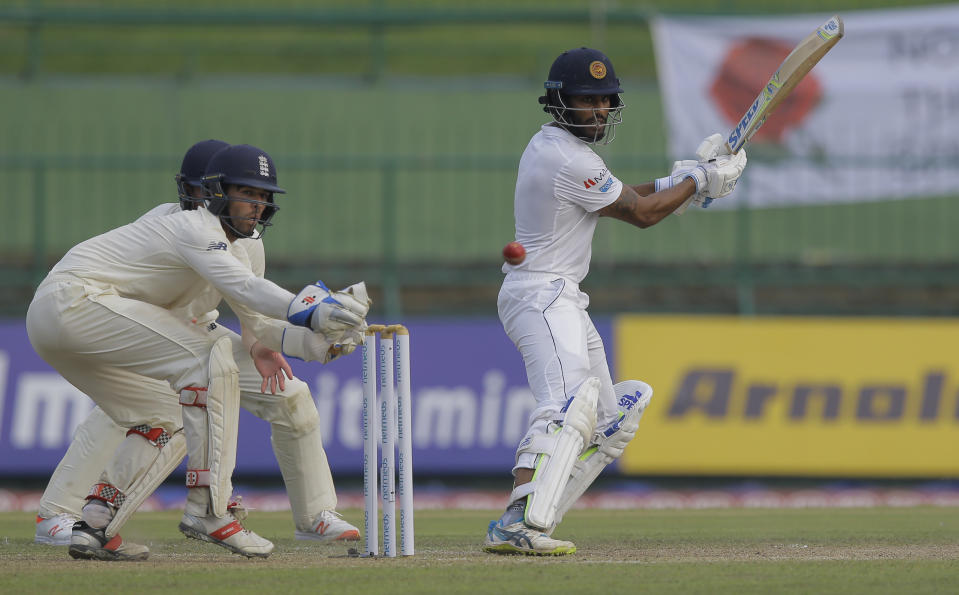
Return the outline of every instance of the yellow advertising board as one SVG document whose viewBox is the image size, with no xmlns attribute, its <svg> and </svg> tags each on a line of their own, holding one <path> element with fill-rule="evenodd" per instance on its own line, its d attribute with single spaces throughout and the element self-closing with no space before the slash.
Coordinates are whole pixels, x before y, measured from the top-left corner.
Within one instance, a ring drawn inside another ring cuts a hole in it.
<svg viewBox="0 0 959 595">
<path fill-rule="evenodd" d="M 641 474 L 686 474 L 905 477 L 959 477 L 959 321 L 948 319 L 850 318 L 764 318 L 625 315 L 614 322 L 616 380 L 641 379 L 652 385 L 654 394 L 639 431 L 620 461 L 622 472 Z"/>
</svg>

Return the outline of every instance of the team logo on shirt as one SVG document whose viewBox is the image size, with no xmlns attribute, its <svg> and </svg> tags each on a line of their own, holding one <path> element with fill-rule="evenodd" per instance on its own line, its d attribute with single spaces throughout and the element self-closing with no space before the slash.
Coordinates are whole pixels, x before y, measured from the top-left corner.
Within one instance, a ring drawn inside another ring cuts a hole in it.
<svg viewBox="0 0 959 595">
<path fill-rule="evenodd" d="M 599 184 L 604 184 L 599 190 L 603 192 L 608 191 L 612 178 L 608 169 L 604 169 L 595 177 L 584 180 L 584 187 L 588 189 Z"/>
<path fill-rule="evenodd" d="M 221 250 L 226 251 L 228 250 L 227 243 L 222 241 L 212 240 L 209 244 L 207 250 L 208 251 Z"/>
</svg>

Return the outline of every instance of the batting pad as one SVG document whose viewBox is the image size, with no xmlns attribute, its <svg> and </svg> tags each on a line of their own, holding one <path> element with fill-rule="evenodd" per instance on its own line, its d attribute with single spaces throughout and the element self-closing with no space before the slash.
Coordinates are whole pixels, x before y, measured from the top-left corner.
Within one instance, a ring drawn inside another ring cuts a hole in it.
<svg viewBox="0 0 959 595">
<path fill-rule="evenodd" d="M 613 388 L 623 415 L 611 428 L 607 429 L 600 444 L 591 446 L 577 459 L 572 469 L 570 478 L 558 502 L 554 523 L 561 522 L 565 514 L 595 480 L 605 467 L 621 455 L 625 446 L 634 437 L 643 413 L 650 401 L 653 391 L 647 383 L 636 380 L 628 380 L 616 384 Z"/>
<path fill-rule="evenodd" d="M 552 452 L 540 454 L 533 481 L 537 486 L 529 497 L 525 515 L 526 524 L 546 530 L 553 525 L 559 499 L 569 480 L 572 468 L 584 447 L 590 440 L 596 424 L 596 413 L 600 383 L 599 378 L 591 377 L 584 382 L 568 405 L 561 429 L 557 433 Z"/>
</svg>

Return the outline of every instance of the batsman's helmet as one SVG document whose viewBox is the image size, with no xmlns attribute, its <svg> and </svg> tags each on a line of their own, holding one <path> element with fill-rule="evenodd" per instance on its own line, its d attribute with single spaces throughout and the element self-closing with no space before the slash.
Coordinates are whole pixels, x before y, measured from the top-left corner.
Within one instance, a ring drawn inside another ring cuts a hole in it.
<svg viewBox="0 0 959 595">
<path fill-rule="evenodd" d="M 246 144 L 228 146 L 215 153 L 208 162 L 202 181 L 208 210 L 219 217 L 230 229 L 240 237 L 251 237 L 253 233 L 242 233 L 233 226 L 228 206 L 231 201 L 239 201 L 265 205 L 262 215 L 257 221 L 261 228 L 258 235 L 262 236 L 271 219 L 279 208 L 274 204 L 273 193 L 285 193 L 284 189 L 278 187 L 275 166 L 269 155 L 264 150 Z M 227 185 L 245 186 L 264 190 L 269 193 L 267 202 L 229 196 L 225 189 Z"/>
<path fill-rule="evenodd" d="M 188 149 L 184 156 L 179 173 L 175 177 L 180 204 L 182 210 L 194 210 L 203 203 L 203 199 L 194 197 L 187 186 L 201 187 L 201 182 L 207 165 L 213 155 L 230 144 L 220 140 L 210 139 L 196 143 Z"/>
<path fill-rule="evenodd" d="M 606 137 L 605 145 L 615 139 L 615 127 L 622 122 L 621 111 L 625 106 L 618 94 L 623 92 L 612 64 L 608 57 L 598 50 L 583 47 L 566 51 L 557 57 L 550 68 L 548 79 L 544 84 L 546 91 L 538 100 L 545 111 L 551 115 L 559 124 L 575 135 L 592 144 Z M 571 108 L 568 104 L 568 96 L 603 95 L 610 97 L 610 106 L 605 125 L 597 128 L 594 124 L 582 124 L 572 120 L 569 112 L 582 111 L 594 111 L 594 108 Z M 587 131 L 588 127 L 595 131 L 591 134 Z"/>
</svg>

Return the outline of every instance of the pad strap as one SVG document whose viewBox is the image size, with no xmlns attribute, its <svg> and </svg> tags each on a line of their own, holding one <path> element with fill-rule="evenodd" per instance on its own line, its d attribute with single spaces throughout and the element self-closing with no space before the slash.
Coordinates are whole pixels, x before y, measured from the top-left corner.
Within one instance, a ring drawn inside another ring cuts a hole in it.
<svg viewBox="0 0 959 595">
<path fill-rule="evenodd" d="M 146 425 L 139 425 L 129 429 L 126 435 L 136 434 L 141 436 L 146 439 L 149 443 L 158 448 L 162 448 L 168 444 L 171 439 L 171 435 L 162 428 L 152 428 Z"/>
<path fill-rule="evenodd" d="M 524 453 L 541 454 L 548 454 L 552 452 L 556 439 L 555 432 L 559 429 L 555 426 L 551 426 L 546 434 L 537 434 L 530 436 L 521 443 L 517 451 L 517 456 Z"/>
<path fill-rule="evenodd" d="M 182 389 L 180 393 L 179 402 L 182 406 L 189 406 L 205 408 L 207 407 L 207 399 L 208 387 L 199 387 L 187 386 Z"/>
<path fill-rule="evenodd" d="M 186 472 L 186 487 L 190 488 L 205 487 L 210 487 L 211 475 L 209 469 L 188 469 Z"/>
<path fill-rule="evenodd" d="M 113 508 L 118 508 L 123 505 L 126 497 L 119 489 L 112 485 L 107 483 L 97 483 L 92 487 L 90 492 L 85 499 L 88 500 L 96 499 L 105 502 Z"/>
<path fill-rule="evenodd" d="M 514 487 L 509 497 L 509 502 L 512 503 L 527 496 L 536 490 L 536 482 L 529 482 L 524 484 Z"/>
</svg>

